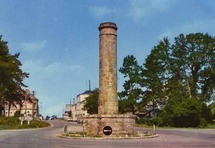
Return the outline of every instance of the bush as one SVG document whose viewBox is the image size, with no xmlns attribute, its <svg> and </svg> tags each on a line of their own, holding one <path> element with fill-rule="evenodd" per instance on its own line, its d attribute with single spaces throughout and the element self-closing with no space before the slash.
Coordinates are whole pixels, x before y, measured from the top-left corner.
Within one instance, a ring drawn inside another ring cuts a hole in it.
<svg viewBox="0 0 215 148">
<path fill-rule="evenodd" d="M 208 122 L 203 118 L 200 119 L 200 124 L 198 126 L 199 128 L 203 128 L 208 127 Z"/>
<path fill-rule="evenodd" d="M 0 117 L 0 125 L 12 125 L 20 123 L 20 120 L 16 117 Z"/>
<path fill-rule="evenodd" d="M 38 128 L 41 127 L 39 128 L 43 127 L 47 127 L 51 125 L 49 123 L 37 120 L 32 120 L 30 126 L 30 127 L 34 128 Z"/>
<path fill-rule="evenodd" d="M 20 111 L 16 111 L 14 115 L 14 117 L 20 117 Z"/>
<path fill-rule="evenodd" d="M 32 128 L 38 128 L 47 127 L 51 125 L 49 123 L 37 120 L 34 120 L 30 121 L 30 123 L 28 126 L 27 121 L 24 121 L 22 126 L 21 124 L 21 121 L 17 118 L 19 117 L 0 117 L 0 130 L 5 129 L 17 129 Z"/>
<path fill-rule="evenodd" d="M 210 113 L 206 105 L 202 102 L 196 99 L 192 98 L 173 98 L 175 99 L 170 99 L 168 103 L 164 108 L 162 112 L 159 117 L 161 118 L 161 126 L 184 127 L 203 127 L 207 126 L 207 123 L 210 119 Z"/>
</svg>

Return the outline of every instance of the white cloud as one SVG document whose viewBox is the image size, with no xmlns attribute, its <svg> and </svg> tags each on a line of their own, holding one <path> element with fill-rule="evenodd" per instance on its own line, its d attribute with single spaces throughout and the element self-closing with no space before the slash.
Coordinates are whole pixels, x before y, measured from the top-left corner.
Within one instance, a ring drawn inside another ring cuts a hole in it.
<svg viewBox="0 0 215 148">
<path fill-rule="evenodd" d="M 157 37 L 159 41 L 160 40 L 164 38 L 162 37 L 167 37 L 167 35 L 169 39 L 174 39 L 175 36 L 176 38 L 179 34 L 183 33 L 181 34 L 197 33 L 198 32 L 207 33 L 209 32 L 215 34 L 215 20 L 210 20 L 208 21 L 198 21 L 182 25 L 178 25 L 177 27 L 168 27 L 168 28 L 163 30 L 159 36 Z"/>
<path fill-rule="evenodd" d="M 148 6 L 147 2 L 148 3 L 147 1 L 131 0 L 130 2 L 131 6 L 128 13 L 129 16 L 132 17 L 133 20 L 136 21 L 143 17 L 145 14 L 146 16 L 147 10 L 147 4 Z"/>
<path fill-rule="evenodd" d="M 68 97 L 72 95 L 74 92 L 74 94 L 78 94 L 76 88 L 76 87 L 79 88 L 80 83 L 79 81 L 82 76 L 82 75 L 86 73 L 84 68 L 80 65 L 70 65 L 66 63 L 55 62 L 50 64 L 45 64 L 43 60 L 39 60 L 33 61 L 34 60 L 29 60 L 24 62 L 22 67 L 23 71 L 30 73 L 30 77 L 23 82 L 27 85 L 28 85 L 30 90 L 36 92 L 36 96 L 42 104 L 42 110 L 41 110 L 43 115 L 52 114 L 56 114 L 61 117 L 62 109 L 62 105 L 66 103 L 64 100 L 69 99 Z"/>
<path fill-rule="evenodd" d="M 135 22 L 137 22 L 142 19 L 147 17 L 155 13 L 157 13 L 165 11 L 170 7 L 178 1 L 176 0 L 130 0 L 130 9 L 128 11 L 128 16 L 132 18 Z"/>
<path fill-rule="evenodd" d="M 151 4 L 150 4 L 152 9 L 156 10 L 161 12 L 166 10 L 176 2 L 176 0 L 150 0 Z"/>
<path fill-rule="evenodd" d="M 211 32 L 215 33 L 215 20 L 211 20 L 207 21 L 198 21 L 188 24 L 182 25 L 180 29 L 182 32 L 188 32 L 186 33 L 197 32 Z"/>
<path fill-rule="evenodd" d="M 20 44 L 22 50 L 29 51 L 37 51 L 43 49 L 46 45 L 46 41 L 42 41 L 38 42 L 30 42 L 32 43 L 28 42 L 24 42 Z"/>
<path fill-rule="evenodd" d="M 28 60 L 23 63 L 23 70 L 30 73 L 30 77 L 34 78 L 47 79 L 53 76 L 56 78 L 57 78 L 63 75 L 67 75 L 71 73 L 75 73 L 84 71 L 84 68 L 82 66 L 78 65 L 68 65 L 63 63 L 57 62 L 52 63 L 48 65 L 45 65 L 43 61 L 44 60 L 35 60 L 37 61 Z M 53 81 L 55 80 L 54 78 Z"/>
<path fill-rule="evenodd" d="M 168 37 L 168 39 L 173 39 L 175 37 L 174 34 L 176 32 L 173 32 L 169 30 L 163 30 L 161 34 L 157 37 L 157 40 L 161 40 L 165 37 Z"/>
<path fill-rule="evenodd" d="M 90 12 L 96 17 L 100 17 L 98 18 L 103 17 L 104 17 L 104 16 L 109 14 L 113 12 L 114 10 L 111 9 L 106 6 L 93 6 L 89 7 Z"/>
</svg>

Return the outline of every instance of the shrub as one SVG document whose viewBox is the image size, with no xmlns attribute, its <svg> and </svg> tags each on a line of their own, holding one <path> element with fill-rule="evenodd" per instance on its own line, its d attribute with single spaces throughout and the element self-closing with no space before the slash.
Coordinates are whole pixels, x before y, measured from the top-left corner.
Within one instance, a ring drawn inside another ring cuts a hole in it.
<svg viewBox="0 0 215 148">
<path fill-rule="evenodd" d="M 20 117 L 20 111 L 16 111 L 14 115 L 14 117 Z"/>
<path fill-rule="evenodd" d="M 161 126 L 165 126 L 182 127 L 203 127 L 207 126 L 207 123 L 210 118 L 210 113 L 206 105 L 202 102 L 194 98 L 188 98 L 184 97 L 186 98 L 178 98 L 170 99 L 168 103 L 165 107 L 160 115 L 161 121 Z"/>
<path fill-rule="evenodd" d="M 31 128 L 38 128 L 47 127 L 51 125 L 49 123 L 37 120 L 34 120 L 30 121 L 30 123 L 28 126 L 27 121 L 24 121 L 22 126 L 21 124 L 21 121 L 17 118 L 19 117 L 0 117 L 0 130 L 5 129 L 16 129 Z"/>
</svg>

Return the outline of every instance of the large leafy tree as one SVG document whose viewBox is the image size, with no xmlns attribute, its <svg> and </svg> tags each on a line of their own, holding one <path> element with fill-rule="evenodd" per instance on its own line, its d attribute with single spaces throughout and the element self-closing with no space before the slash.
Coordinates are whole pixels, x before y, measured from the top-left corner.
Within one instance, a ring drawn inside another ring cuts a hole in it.
<svg viewBox="0 0 215 148">
<path fill-rule="evenodd" d="M 3 41 L 2 36 L 0 36 L 0 105 L 2 110 L 5 103 L 6 102 L 7 102 L 10 108 L 11 105 L 14 105 L 14 102 L 21 100 L 24 96 L 24 92 L 23 87 L 27 87 L 26 86 L 23 82 L 24 78 L 26 78 L 28 77 L 28 73 L 22 71 L 21 66 L 22 65 L 18 58 L 20 54 L 18 53 L 13 55 L 9 53 L 9 48 L 8 50 L 7 42 Z"/>
<path fill-rule="evenodd" d="M 150 110 L 158 109 L 162 110 L 161 118 L 165 121 L 165 125 L 178 126 L 197 126 L 211 119 L 210 113 L 207 104 L 215 100 L 215 38 L 207 34 L 199 33 L 193 33 L 186 35 L 181 34 L 177 37 L 176 37 L 173 44 L 171 44 L 167 37 L 162 40 L 152 49 L 151 53 L 147 58 L 144 64 L 140 68 L 134 56 L 125 56 L 123 65 L 120 69 L 120 72 L 123 73 L 125 78 L 127 78 L 124 84 L 124 90 L 119 94 L 123 99 L 121 103 L 129 108 L 134 112 L 136 106 L 145 108 L 141 110 L 151 111 Z M 189 122 L 189 124 L 185 123 Z"/>
<path fill-rule="evenodd" d="M 214 74 L 215 66 L 215 38 L 207 34 L 197 33 L 195 34 L 189 34 L 185 36 L 182 34 L 175 38 L 175 44 L 172 45 L 172 56 L 174 60 L 175 65 L 174 66 L 178 68 L 178 70 L 180 73 L 180 77 L 182 81 L 186 87 L 190 97 L 195 97 L 205 102 L 208 102 L 214 99 L 213 93 L 214 95 L 215 79 L 215 72 Z"/>
<path fill-rule="evenodd" d="M 185 35 L 182 34 L 175 38 L 175 43 L 171 45 L 169 44 L 167 39 L 165 39 L 158 44 L 151 53 L 146 60 L 145 69 L 143 72 L 144 79 L 143 84 L 147 86 L 146 92 L 152 92 L 150 97 L 146 96 L 148 98 L 152 98 L 149 100 L 158 100 L 160 99 L 167 102 L 163 111 L 162 117 L 166 119 L 162 121 L 169 121 L 165 120 L 170 118 L 171 122 L 169 125 L 180 126 L 192 126 L 190 125 L 186 125 L 185 119 L 191 121 L 194 116 L 201 120 L 195 119 L 194 123 L 190 122 L 194 127 L 202 123 L 199 121 L 204 121 L 210 119 L 204 115 L 207 114 L 209 115 L 208 110 L 206 104 L 214 99 L 214 83 L 215 79 L 214 75 L 215 43 L 215 38 L 206 34 L 198 33 Z"/>
</svg>

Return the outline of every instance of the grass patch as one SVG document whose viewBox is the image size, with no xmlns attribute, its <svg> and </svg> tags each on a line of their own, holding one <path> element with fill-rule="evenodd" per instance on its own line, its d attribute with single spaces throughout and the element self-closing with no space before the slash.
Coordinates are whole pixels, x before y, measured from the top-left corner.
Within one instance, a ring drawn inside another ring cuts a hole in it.
<svg viewBox="0 0 215 148">
<path fill-rule="evenodd" d="M 19 117 L 0 117 L 0 130 L 11 129 L 20 129 L 35 128 L 39 128 L 46 127 L 50 126 L 50 124 L 46 122 L 35 120 L 30 121 L 30 123 L 28 126 L 27 121 L 24 121 L 22 126 L 21 124 L 21 121 L 17 118 Z"/>
<path fill-rule="evenodd" d="M 211 129 L 215 129 L 215 123 L 211 124 L 208 124 L 207 128 Z"/>
<path fill-rule="evenodd" d="M 97 138 L 95 137 L 100 137 L 102 136 L 94 135 L 90 135 L 86 136 L 86 133 L 82 132 L 71 132 L 62 134 L 63 136 L 70 137 L 75 137 L 73 138 L 78 137 L 90 137 L 93 138 L 91 137 Z"/>
<path fill-rule="evenodd" d="M 70 132 L 68 133 L 61 134 L 64 136 L 69 137 L 85 137 L 85 136 L 84 132 Z"/>
<path fill-rule="evenodd" d="M 215 123 L 211 123 L 209 124 L 205 127 L 172 127 L 168 126 L 170 127 L 165 126 L 159 127 L 161 126 L 156 126 L 156 130 L 158 128 L 162 129 L 160 128 L 165 129 L 215 129 Z M 153 126 L 151 126 L 144 124 L 136 124 L 136 127 L 145 128 L 153 128 Z"/>
</svg>

